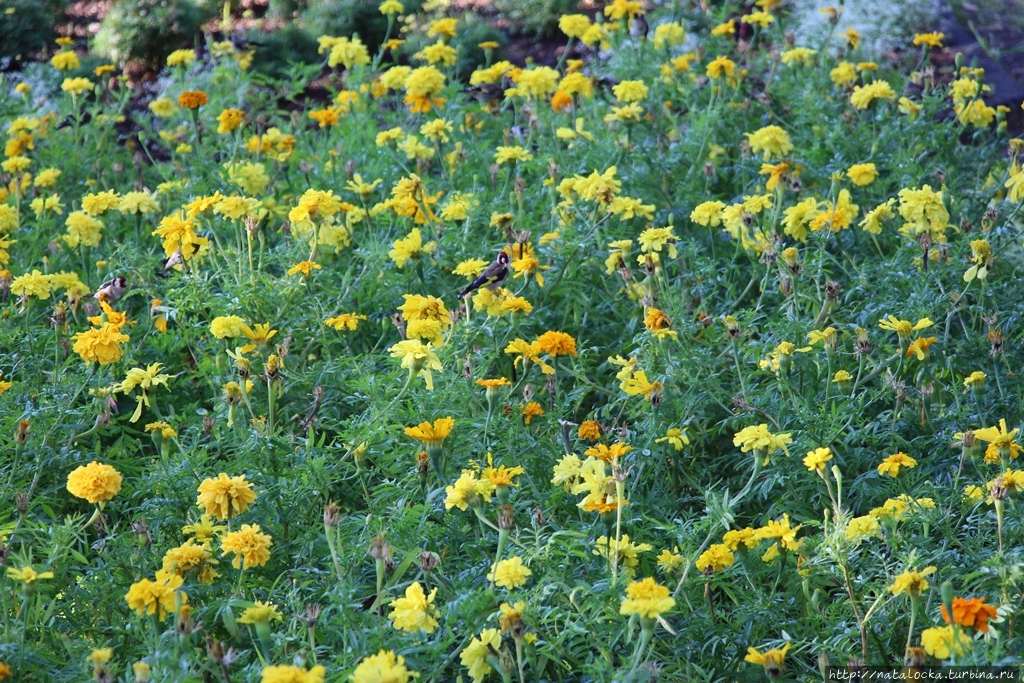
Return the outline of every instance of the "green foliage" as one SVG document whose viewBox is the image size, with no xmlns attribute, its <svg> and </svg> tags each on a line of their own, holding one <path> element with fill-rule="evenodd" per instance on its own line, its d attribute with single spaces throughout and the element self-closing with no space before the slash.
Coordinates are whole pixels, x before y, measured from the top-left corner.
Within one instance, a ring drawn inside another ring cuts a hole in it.
<svg viewBox="0 0 1024 683">
<path fill-rule="evenodd" d="M 0 575 L 0 662 L 12 666 L 15 681 L 81 681 L 101 677 L 86 659 L 96 648 L 112 648 L 106 674 L 131 681 L 133 662 L 152 666 L 155 681 L 259 681 L 267 664 L 326 667 L 326 681 L 347 681 L 361 661 L 383 649 L 401 655 L 422 681 L 470 680 L 462 657 L 476 637 L 500 624 L 501 606 L 523 602 L 524 638 L 506 632 L 485 681 L 763 681 L 765 671 L 743 660 L 749 649 L 788 648 L 785 675 L 790 680 L 818 680 L 820 659 L 897 666 L 926 630 L 940 628 L 943 583 L 958 597 L 982 598 L 1000 610 L 955 664 L 1020 666 L 1019 600 L 1024 588 L 1019 452 L 989 427 L 1023 425 L 1024 177 L 1005 152 L 1019 146 L 996 121 L 976 127 L 949 116 L 952 91 L 948 67 L 922 78 L 906 101 L 883 97 L 864 109 L 850 103 L 853 88 L 883 81 L 900 93 L 912 68 L 859 72 L 842 87 L 829 76 L 842 58 L 855 65 L 874 57 L 864 47 L 851 51 L 839 35 L 817 35 L 807 64 L 787 63 L 785 15 L 741 44 L 709 33 L 739 7 L 714 7 L 711 15 L 651 13 L 652 32 L 659 22 L 679 20 L 702 50 L 691 65 L 682 46 L 636 44 L 623 24 L 608 37 L 610 59 L 586 64 L 595 96 L 578 96 L 566 111 L 527 91 L 546 73 L 519 74 L 518 92 L 487 107 L 463 92 L 452 68 L 431 107 L 415 114 L 399 92 L 382 92 L 376 79 L 394 65 L 371 51 L 371 63 L 324 77 L 317 60 L 307 65 L 259 45 L 249 70 L 223 45 L 189 68 L 166 69 L 153 96 L 175 101 L 184 90 L 209 96 L 195 112 L 179 109 L 163 119 L 103 78 L 89 95 L 70 96 L 58 87 L 66 74 L 50 73 L 37 99 L 6 96 L 0 127 L 29 162 L 28 171 L 4 170 L 0 205 L 0 530 L 8 569 L 54 572 L 28 586 L 18 576 Z M 182 549 L 204 510 L 196 496 L 220 473 L 250 482 L 257 498 L 220 523 L 234 533 L 251 524 L 270 536 L 269 558 L 242 571 L 225 545 L 226 528 L 213 533 L 205 566 L 185 570 L 166 559 Z M 140 614 L 125 597 L 164 570 L 181 572 L 190 610 L 182 620 Z M 486 289 L 462 300 L 455 298 L 471 279 L 459 266 L 508 248 L 514 271 L 491 302 Z M 69 475 L 92 461 L 116 468 L 121 489 L 101 509 L 69 491 Z M 404 633 L 391 614 L 414 582 L 435 590 L 432 632 Z M 656 622 L 621 613 L 633 579 L 654 578 L 676 601 Z M 128 337 L 108 364 L 89 362 L 84 340 L 107 323 Z M 492 491 L 452 483 L 493 466 L 522 467 L 510 487 Z M 521 558 L 531 573 L 522 586 L 506 588 L 489 579 L 497 556 Z M 413 360 L 401 366 L 404 336 L 431 340 L 433 389 Z M 282 615 L 266 631 L 240 622 L 253 601 L 272 602 Z M 933 566 L 917 602 L 891 590 L 899 575 Z M 413 427 L 451 417 L 454 425 L 438 450 L 417 439 Z M 127 294 L 106 311 L 91 294 L 114 275 L 129 279 Z M 74 243 L 86 208 L 102 223 L 94 246 Z M 707 549 L 749 532 L 718 565 L 697 563 Z M 718 225 L 702 225 L 693 209 L 712 200 L 726 207 Z M 736 62 L 735 78 L 707 78 L 707 65 L 719 55 Z M 917 462 L 892 476 L 878 469 L 884 457 L 903 452 Z M 766 126 L 779 126 L 793 147 L 761 151 Z M 864 186 L 853 183 L 851 165 L 874 163 L 879 176 Z M 861 226 L 866 211 L 892 203 L 876 234 Z M 820 473 L 809 470 L 804 455 L 826 447 L 832 458 Z M 130 213 L 129 192 L 145 191 L 155 204 L 140 215 Z M 932 222 L 916 221 L 913 192 L 936 199 L 928 206 Z M 611 466 L 593 458 L 599 445 L 626 445 Z M 921 327 L 902 337 L 881 324 L 890 315 Z M 217 132 L 228 108 L 245 114 L 238 130 Z M 608 560 L 607 540 L 629 536 L 631 550 Z M 799 203 L 810 202 L 810 228 L 787 221 Z M 751 427 L 776 438 L 771 448 L 747 440 Z M 507 378 L 490 398 L 475 380 Z M 405 304 L 429 296 L 427 321 Z M 978 370 L 986 379 L 972 391 L 964 384 Z M 185 263 L 164 266 L 187 243 Z M 118 194 L 110 207 L 100 208 L 102 191 Z M 858 540 L 849 530 L 878 526 Z"/>
<path fill-rule="evenodd" d="M 388 20 L 378 9 L 380 3 L 357 0 L 311 0 L 308 7 L 302 14 L 298 22 L 313 36 L 317 37 L 321 35 L 338 36 L 347 36 L 358 35 L 371 52 L 376 51 L 387 35 Z M 421 4 L 420 0 L 403 1 L 405 15 L 416 13 Z"/>
<path fill-rule="evenodd" d="M 552 38 L 558 35 L 558 20 L 564 14 L 570 14 L 574 12 L 579 4 L 579 0 L 534 0 L 530 2 L 522 2 L 518 0 L 494 0 L 493 5 L 504 19 L 509 21 L 517 33 L 538 38 Z"/>
<path fill-rule="evenodd" d="M 280 29 L 272 31 L 253 30 L 249 32 L 248 39 L 258 46 L 253 61 L 252 67 L 255 71 L 281 79 L 293 65 L 316 64 L 324 60 L 318 53 L 318 45 L 316 39 L 305 30 L 296 24 L 288 24 Z"/>
<path fill-rule="evenodd" d="M 52 43 L 56 36 L 54 29 L 55 21 L 64 10 L 65 0 L 0 0 L 0 58 L 8 57 L 20 61 L 26 60 Z"/>
<path fill-rule="evenodd" d="M 148 66 L 160 68 L 169 53 L 197 40 L 202 23 L 214 16 L 210 9 L 202 9 L 192 0 L 115 0 L 103 20 L 95 41 L 95 48 L 98 53 L 122 63 L 136 60 Z"/>
</svg>

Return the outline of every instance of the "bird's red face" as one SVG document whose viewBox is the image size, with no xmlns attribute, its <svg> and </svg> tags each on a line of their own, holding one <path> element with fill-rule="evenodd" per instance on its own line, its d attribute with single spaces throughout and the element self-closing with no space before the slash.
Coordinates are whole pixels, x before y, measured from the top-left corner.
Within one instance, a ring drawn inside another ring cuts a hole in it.
<svg viewBox="0 0 1024 683">
<path fill-rule="evenodd" d="M 503 265 L 507 265 L 510 260 L 508 253 L 504 251 L 500 251 L 497 258 L 498 262 Z"/>
</svg>

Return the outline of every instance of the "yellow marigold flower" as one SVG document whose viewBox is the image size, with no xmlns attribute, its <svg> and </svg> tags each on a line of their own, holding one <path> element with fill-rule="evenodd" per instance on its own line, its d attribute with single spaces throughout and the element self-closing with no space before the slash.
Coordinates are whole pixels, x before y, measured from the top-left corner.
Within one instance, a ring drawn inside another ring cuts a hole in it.
<svg viewBox="0 0 1024 683">
<path fill-rule="evenodd" d="M 208 103 L 208 97 L 206 93 L 202 91 L 184 91 L 178 98 L 178 104 L 184 108 L 194 110 Z"/>
<path fill-rule="evenodd" d="M 653 578 L 649 577 L 639 581 L 633 581 L 626 587 L 626 596 L 622 601 L 620 607 L 620 615 L 638 615 L 643 619 L 654 619 L 671 610 L 675 604 L 675 600 L 670 596 L 670 592 L 667 587 L 657 583 Z"/>
<path fill-rule="evenodd" d="M 12 567 L 8 567 L 6 571 L 7 577 L 21 582 L 27 587 L 33 586 L 35 582 L 40 580 L 53 579 L 54 573 L 50 571 L 37 572 L 30 564 L 19 569 Z"/>
<path fill-rule="evenodd" d="M 425 446 L 432 447 L 440 447 L 445 438 L 450 434 L 455 422 L 451 416 L 434 420 L 433 424 L 425 421 L 416 426 L 404 428 L 405 434 L 410 437 L 425 444 Z"/>
<path fill-rule="evenodd" d="M 853 106 L 858 109 L 867 109 L 874 101 L 884 99 L 892 100 L 896 98 L 896 93 L 886 81 L 878 80 L 863 86 L 855 86 L 853 92 L 850 96 L 850 101 Z"/>
<path fill-rule="evenodd" d="M 189 261 L 210 244 L 208 238 L 197 236 L 195 222 L 191 219 L 186 219 L 179 215 L 171 215 L 163 218 L 158 227 L 150 234 L 161 237 L 165 256 L 171 257 L 175 252 L 180 251 L 183 259 Z"/>
<path fill-rule="evenodd" d="M 287 272 L 288 275 L 293 275 L 300 274 L 304 277 L 308 278 L 314 270 L 318 270 L 323 269 L 321 265 L 315 262 L 306 260 L 299 263 L 290 268 Z"/>
<path fill-rule="evenodd" d="M 476 472 L 466 469 L 454 483 L 446 488 L 445 508 L 449 509 L 456 507 L 463 511 L 471 507 L 477 508 L 481 503 L 490 501 L 493 491 L 493 487 L 489 480 L 478 478 Z"/>
<path fill-rule="evenodd" d="M 855 185 L 865 186 L 870 184 L 879 176 L 874 163 L 853 164 L 847 171 L 847 174 Z"/>
<path fill-rule="evenodd" d="M 61 51 L 54 54 L 50 61 L 51 65 L 56 69 L 60 71 L 72 71 L 80 68 L 80 61 L 76 53 L 72 51 Z"/>
<path fill-rule="evenodd" d="M 985 453 L 985 458 L 988 463 L 997 462 L 1001 459 L 1016 459 L 1024 449 L 1014 440 L 1019 431 L 1017 428 L 1008 431 L 1006 419 L 1000 419 L 998 426 L 983 428 L 974 431 L 975 438 L 990 444 Z"/>
<path fill-rule="evenodd" d="M 556 486 L 563 485 L 567 491 L 576 483 L 581 475 L 584 463 L 579 457 L 574 454 L 565 454 L 553 468 L 551 483 Z"/>
<path fill-rule="evenodd" d="M 905 355 L 909 358 L 915 355 L 920 362 L 927 358 L 931 344 L 938 340 L 935 336 L 915 339 L 908 347 Z"/>
<path fill-rule="evenodd" d="M 899 452 L 885 458 L 877 467 L 879 475 L 888 475 L 894 478 L 898 476 L 901 468 L 911 469 L 916 467 L 917 461 L 904 453 Z"/>
<path fill-rule="evenodd" d="M 842 87 L 849 86 L 856 82 L 857 78 L 857 73 L 853 64 L 843 60 L 837 66 L 830 70 L 830 78 L 835 85 Z"/>
<path fill-rule="evenodd" d="M 69 474 L 67 481 L 67 490 L 74 496 L 84 499 L 93 504 L 104 503 L 110 500 L 120 491 L 123 476 L 112 466 L 93 461 L 86 465 L 78 467 Z"/>
<path fill-rule="evenodd" d="M 181 49 L 171 52 L 166 61 L 167 66 L 171 67 L 188 65 L 196 60 L 197 56 L 195 51 L 191 49 Z"/>
<path fill-rule="evenodd" d="M 490 572 L 487 578 L 496 585 L 510 590 L 520 587 L 527 582 L 528 577 L 532 575 L 531 570 L 524 565 L 521 557 L 515 556 L 508 559 L 499 561 L 493 564 Z"/>
<path fill-rule="evenodd" d="M 47 212 L 51 212 L 58 215 L 63 215 L 63 205 L 60 200 L 59 196 L 55 194 L 48 197 L 37 197 L 31 202 L 30 206 L 35 213 L 38 219 Z M 9 162 L 14 159 L 8 159 Z M 28 174 L 25 175 L 27 180 Z M 8 163 L 4 162 L 5 166 Z"/>
<path fill-rule="evenodd" d="M 263 348 L 267 346 L 270 340 L 276 335 L 278 331 L 271 328 L 269 323 L 262 323 L 254 326 L 244 325 L 242 329 L 242 334 L 253 343 L 242 347 L 244 353 L 248 353 L 254 350 L 258 347 Z"/>
<path fill-rule="evenodd" d="M 824 472 L 827 463 L 832 460 L 833 456 L 830 449 L 826 448 L 818 448 L 808 452 L 803 462 L 810 472 Z"/>
<path fill-rule="evenodd" d="M 726 568 L 730 567 L 734 562 L 734 556 L 728 545 L 724 544 L 712 544 L 707 550 L 698 557 L 695 565 L 697 569 L 706 575 L 722 571 Z"/>
<path fill-rule="evenodd" d="M 141 389 L 140 396 L 136 398 L 138 405 L 129 422 L 136 422 L 140 417 L 143 405 L 150 406 L 148 391 L 162 385 L 166 388 L 170 375 L 158 373 L 163 366 L 161 362 L 149 365 L 146 369 L 134 368 L 128 371 L 125 378 L 117 388 L 121 393 L 130 394 L 137 388 Z"/>
<path fill-rule="evenodd" d="M 545 66 L 541 66 L 520 71 L 515 80 L 517 92 L 525 96 L 529 99 L 542 99 L 556 91 L 561 75 L 555 69 Z"/>
<path fill-rule="evenodd" d="M 501 646 L 501 635 L 498 629 L 489 628 L 482 631 L 479 636 L 473 638 L 460 655 L 460 662 L 466 667 L 474 683 L 480 683 L 494 670 L 488 661 L 491 651 L 497 651 Z"/>
<path fill-rule="evenodd" d="M 882 233 L 881 222 L 886 219 L 893 218 L 895 214 L 892 209 L 896 199 L 890 199 L 868 212 L 863 220 L 858 224 L 862 229 L 868 232 L 876 235 Z"/>
<path fill-rule="evenodd" d="M 844 532 L 845 539 L 858 544 L 865 539 L 879 535 L 881 528 L 877 518 L 872 514 L 853 518 L 849 522 Z"/>
<path fill-rule="evenodd" d="M 262 532 L 259 525 L 251 525 L 247 524 L 242 526 L 240 530 L 223 535 L 221 542 L 222 556 L 233 552 L 235 556 L 232 561 L 232 567 L 247 569 L 264 565 L 269 560 L 270 554 L 269 549 L 272 544 L 271 536 Z"/>
<path fill-rule="evenodd" d="M 33 184 L 36 187 L 52 187 L 63 172 L 61 170 L 54 168 L 49 168 L 41 171 L 35 177 Z"/>
<path fill-rule="evenodd" d="M 326 671 L 323 666 L 317 665 L 308 670 L 294 665 L 267 665 L 262 668 L 260 683 L 323 683 Z M 403 683 L 409 679 L 401 679 Z M 396 682 L 400 680 L 396 678 Z"/>
<path fill-rule="evenodd" d="M 176 594 L 183 583 L 182 577 L 170 572 L 159 570 L 156 574 L 155 580 L 144 579 L 132 584 L 125 598 L 130 608 L 141 614 L 156 615 L 158 620 L 162 620 L 175 611 L 176 605 Z"/>
<path fill-rule="evenodd" d="M 567 37 L 581 39 L 591 26 L 591 22 L 588 16 L 580 14 L 572 14 L 570 15 L 563 15 L 559 18 L 558 25 L 559 28 Z"/>
<path fill-rule="evenodd" d="M 243 125 L 246 121 L 246 116 L 241 110 L 229 108 L 222 111 L 218 116 L 218 127 L 217 132 L 220 134 L 227 134 L 234 131 Z"/>
<path fill-rule="evenodd" d="M 776 435 L 770 432 L 766 424 L 761 424 L 756 426 L 749 426 L 736 433 L 734 437 L 734 445 L 741 448 L 742 453 L 752 451 L 770 454 L 776 450 L 782 450 L 788 454 L 787 445 L 793 442 L 790 433 L 784 433 Z"/>
<path fill-rule="evenodd" d="M 220 316 L 213 319 L 210 325 L 210 332 L 218 339 L 229 339 L 238 337 L 242 335 L 246 325 L 245 321 L 241 317 L 234 315 Z"/>
<path fill-rule="evenodd" d="M 415 672 L 409 671 L 405 664 L 404 656 L 396 655 L 393 651 L 381 649 L 377 654 L 364 658 L 349 677 L 350 683 L 409 683 L 420 675 Z M 383 13 L 388 14 L 393 12 L 383 12 L 386 5 L 397 5 L 401 7 L 397 0 L 387 0 L 381 6 Z M 323 669 L 323 667 L 314 667 L 314 669 Z M 400 8 L 393 13 L 401 12 Z M 314 680 L 307 683 L 316 683 Z"/>
<path fill-rule="evenodd" d="M 724 56 L 718 56 L 707 65 L 706 70 L 706 75 L 712 79 L 718 79 L 726 77 L 733 77 L 735 69 L 735 63 L 730 59 Z"/>
<path fill-rule="evenodd" d="M 155 115 L 162 118 L 167 118 L 173 115 L 177 109 L 174 101 L 165 97 L 153 100 L 148 106 L 149 110 Z"/>
<path fill-rule="evenodd" d="M 354 66 L 369 65 L 370 57 L 367 48 L 356 35 L 351 38 L 338 38 L 330 50 L 328 61 L 328 65 L 333 68 L 340 64 L 350 71 Z"/>
<path fill-rule="evenodd" d="M 427 66 L 412 70 L 406 78 L 404 88 L 406 92 L 405 104 L 409 105 L 411 113 L 427 113 L 435 107 L 443 104 L 445 100 L 436 96 L 443 90 L 445 83 L 445 76 L 432 66 Z"/>
<path fill-rule="evenodd" d="M 388 349 L 393 358 L 402 358 L 401 366 L 409 371 L 412 377 L 423 374 L 427 390 L 433 390 L 432 370 L 441 371 L 443 367 L 431 344 L 424 344 L 420 339 L 411 339 L 397 343 Z"/>
<path fill-rule="evenodd" d="M 648 88 L 642 80 L 624 80 L 613 86 L 613 92 L 617 100 L 624 102 L 638 102 L 646 99 L 648 92 Z"/>
<path fill-rule="evenodd" d="M 716 227 L 721 225 L 722 213 L 725 208 L 725 203 L 718 201 L 707 201 L 696 206 L 690 214 L 690 221 L 706 227 Z"/>
<path fill-rule="evenodd" d="M 673 47 L 681 44 L 685 41 L 686 33 L 683 27 L 676 21 L 659 24 L 655 29 L 652 42 L 656 49 L 660 49 L 664 47 Z"/>
<path fill-rule="evenodd" d="M 645 543 L 632 544 L 628 534 L 623 534 L 617 546 L 615 538 L 609 538 L 603 535 L 596 540 L 593 554 L 610 560 L 614 553 L 620 565 L 630 569 L 635 568 L 639 563 L 639 553 L 652 551 L 652 545 Z"/>
<path fill-rule="evenodd" d="M 119 361 L 123 354 L 123 350 L 120 345 L 131 340 L 128 336 L 121 333 L 119 326 L 106 322 L 100 327 L 81 332 L 73 336 L 74 344 L 72 348 L 85 362 L 97 362 L 101 365 L 105 365 Z"/>
<path fill-rule="evenodd" d="M 546 363 L 540 358 L 540 354 L 546 351 L 541 346 L 539 339 L 531 343 L 517 338 L 508 344 L 504 350 L 505 354 L 518 354 L 513 365 L 518 367 L 521 361 L 523 363 L 524 371 L 528 363 L 532 363 L 536 364 L 540 367 L 543 374 L 550 375 L 555 373 L 554 368 Z"/>
<path fill-rule="evenodd" d="M 169 549 L 164 555 L 162 569 L 184 577 L 189 572 L 196 571 L 197 578 L 201 584 L 209 584 L 219 575 L 212 566 L 219 563 L 213 558 L 208 547 L 204 544 L 197 544 L 195 540 L 189 539 L 180 546 Z"/>
<path fill-rule="evenodd" d="M 41 300 L 46 300 L 50 298 L 52 286 L 52 276 L 43 274 L 39 270 L 35 270 L 30 273 L 27 273 L 16 278 L 10 283 L 10 291 L 15 295 L 27 297 L 35 297 Z"/>
<path fill-rule="evenodd" d="M 395 628 L 408 632 L 414 632 L 420 630 L 428 634 L 433 633 L 438 626 L 437 613 L 433 606 L 434 600 L 438 589 L 435 587 L 428 596 L 419 582 L 415 582 L 406 589 L 404 597 L 395 599 L 392 603 L 392 610 L 389 616 Z"/>
<path fill-rule="evenodd" d="M 781 53 L 781 60 L 784 64 L 789 65 L 798 64 L 804 66 L 812 66 L 818 51 L 804 47 L 795 47 Z"/>
<path fill-rule="evenodd" d="M 440 36 L 453 39 L 456 35 L 456 26 L 459 19 L 448 17 L 433 20 L 429 26 L 427 32 L 427 36 Z"/>
<path fill-rule="evenodd" d="M 644 321 L 645 328 L 660 339 L 665 336 L 677 337 L 677 333 L 671 329 L 671 320 L 660 310 L 652 307 L 648 309 Z"/>
<path fill-rule="evenodd" d="M 929 587 L 929 583 L 925 578 L 936 571 L 936 567 L 930 566 L 921 571 L 913 570 L 906 571 L 897 576 L 893 584 L 889 586 L 889 591 L 894 595 L 899 595 L 905 592 L 912 598 L 916 598 L 920 596 L 922 592 Z"/>
<path fill-rule="evenodd" d="M 397 0 L 386 0 L 380 4 L 378 9 L 382 15 L 394 15 L 401 14 L 404 10 L 402 3 Z"/>
<path fill-rule="evenodd" d="M 928 318 L 921 318 L 915 323 L 905 320 L 898 319 L 894 316 L 890 314 L 879 321 L 879 329 L 895 331 L 900 339 L 909 339 L 912 332 L 931 327 L 934 323 Z"/>
<path fill-rule="evenodd" d="M 528 162 L 533 159 L 533 155 L 522 147 L 516 146 L 507 147 L 503 146 L 498 146 L 494 157 L 496 164 L 504 164 L 510 162 Z"/>
<path fill-rule="evenodd" d="M 360 320 L 366 320 L 368 316 L 352 313 L 344 313 L 328 319 L 324 322 L 329 326 L 340 331 L 346 330 L 353 331 L 357 329 Z"/>
<path fill-rule="evenodd" d="M 245 511 L 256 499 L 257 495 L 252 489 L 252 485 L 243 475 L 231 477 L 222 472 L 215 478 L 206 478 L 198 487 L 197 505 L 205 510 L 205 512 L 223 521 L 236 517 Z"/>
<path fill-rule="evenodd" d="M 389 252 L 389 256 L 399 269 L 403 268 L 406 263 L 411 259 L 418 258 L 423 255 L 433 253 L 437 243 L 432 241 L 424 244 L 422 240 L 422 235 L 419 228 L 413 228 L 405 238 L 401 238 L 395 241 L 392 248 Z"/>
<path fill-rule="evenodd" d="M 918 33 L 913 36 L 913 45 L 918 46 L 925 46 L 937 48 L 942 48 L 945 34 L 941 32 L 931 32 L 927 33 Z"/>
<path fill-rule="evenodd" d="M 650 382 L 648 379 L 645 371 L 639 370 L 634 373 L 632 377 L 620 383 L 620 387 L 624 392 L 630 395 L 643 395 L 646 401 L 651 402 L 656 400 L 655 396 L 660 397 L 663 389 L 663 384 L 659 381 Z"/>
<path fill-rule="evenodd" d="M 745 662 L 763 666 L 766 674 L 772 680 L 778 678 L 785 669 L 785 656 L 792 643 L 787 642 L 781 649 L 770 649 L 762 653 L 757 649 L 753 647 L 748 647 L 747 654 L 744 659 Z"/>
<path fill-rule="evenodd" d="M 70 248 L 76 248 L 80 245 L 90 247 L 97 247 L 102 239 L 103 222 L 82 211 L 71 212 L 65 222 L 68 232 L 63 238 Z"/>
<path fill-rule="evenodd" d="M 738 549 L 741 543 L 746 549 L 750 549 L 756 546 L 761 541 L 756 536 L 755 530 L 749 527 L 742 529 L 727 531 L 723 536 L 723 542 L 729 549 L 734 551 Z"/>
<path fill-rule="evenodd" d="M 226 530 L 226 527 L 217 524 L 209 514 L 203 513 L 198 522 L 182 527 L 182 533 L 188 535 L 192 536 L 195 541 L 204 545 L 211 543 L 214 537 Z"/>
<path fill-rule="evenodd" d="M 445 66 L 454 66 L 457 61 L 457 50 L 440 39 L 435 43 L 425 47 L 414 55 L 417 59 L 423 60 L 431 64 L 441 64 Z"/>
<path fill-rule="evenodd" d="M 689 444 L 690 442 L 688 437 L 683 429 L 672 427 L 667 430 L 665 436 L 660 438 L 655 439 L 655 443 L 667 442 L 677 451 L 682 450 L 683 446 Z"/>
<path fill-rule="evenodd" d="M 743 134 L 748 138 L 751 149 L 754 153 L 763 153 L 765 160 L 786 155 L 794 148 L 787 132 L 778 126 L 772 125 L 762 128 L 752 133 Z"/>
<path fill-rule="evenodd" d="M 756 11 L 742 17 L 742 21 L 748 24 L 760 26 L 762 28 L 766 28 L 775 21 L 775 17 L 767 12 L 761 11 Z"/>
<path fill-rule="evenodd" d="M 587 456 L 609 463 L 614 461 L 632 450 L 632 447 L 624 443 L 618 442 L 609 446 L 602 444 L 598 444 L 587 449 L 584 454 Z"/>
<path fill-rule="evenodd" d="M 729 20 L 713 27 L 711 31 L 712 36 L 718 37 L 735 34 L 736 28 L 736 19 L 729 19 Z"/>
<path fill-rule="evenodd" d="M 952 625 L 947 626 L 925 629 L 921 634 L 921 640 L 922 646 L 927 653 L 940 660 L 950 659 L 955 653 L 958 658 L 963 655 L 971 648 L 972 638 L 961 629 L 954 630 Z"/>
<path fill-rule="evenodd" d="M 281 613 L 277 607 L 271 603 L 266 603 L 256 600 L 252 606 L 247 608 L 237 620 L 237 623 L 247 625 L 261 623 L 267 623 L 271 620 L 281 621 L 283 617 Z"/>
</svg>

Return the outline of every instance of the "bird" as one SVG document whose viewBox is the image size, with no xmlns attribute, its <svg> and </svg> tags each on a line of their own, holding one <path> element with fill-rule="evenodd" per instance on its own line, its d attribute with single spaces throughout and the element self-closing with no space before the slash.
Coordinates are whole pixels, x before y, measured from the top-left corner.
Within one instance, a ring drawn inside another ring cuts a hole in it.
<svg viewBox="0 0 1024 683">
<path fill-rule="evenodd" d="M 166 278 L 173 268 L 183 262 L 182 254 L 179 248 L 168 257 L 162 261 L 161 265 L 156 272 L 157 277 Z"/>
<path fill-rule="evenodd" d="M 476 279 L 457 295 L 457 299 L 462 299 L 472 292 L 482 287 L 486 286 L 488 290 L 493 291 L 497 290 L 505 281 L 509 274 L 509 266 L 510 258 L 508 253 L 503 250 L 498 252 L 496 260 L 485 268 L 483 272 Z"/>
<path fill-rule="evenodd" d="M 639 13 L 634 16 L 630 25 L 630 34 L 633 38 L 641 41 L 646 40 L 649 32 L 649 26 L 644 13 Z"/>
<path fill-rule="evenodd" d="M 109 304 L 115 303 L 123 297 L 128 287 L 128 282 L 126 278 L 119 276 L 108 281 L 104 282 L 94 294 L 94 298 L 98 299 Z"/>
<path fill-rule="evenodd" d="M 81 126 L 89 124 L 92 119 L 92 114 L 90 111 L 86 111 L 76 116 L 71 114 L 67 115 L 56 127 L 57 130 L 61 130 L 75 125 L 77 120 L 77 125 Z"/>
</svg>

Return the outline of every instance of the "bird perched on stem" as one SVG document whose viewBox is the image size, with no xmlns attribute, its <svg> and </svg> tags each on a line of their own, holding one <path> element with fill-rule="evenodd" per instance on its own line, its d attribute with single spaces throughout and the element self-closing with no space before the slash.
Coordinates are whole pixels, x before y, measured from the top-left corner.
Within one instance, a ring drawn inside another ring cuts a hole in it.
<svg viewBox="0 0 1024 683">
<path fill-rule="evenodd" d="M 123 297 L 128 287 L 128 282 L 126 278 L 119 276 L 108 281 L 104 282 L 94 294 L 94 298 L 101 300 L 109 304 L 113 304 Z"/>
<path fill-rule="evenodd" d="M 492 292 L 498 289 L 505 281 L 509 274 L 509 268 L 510 258 L 507 252 L 503 250 L 498 253 L 495 261 L 486 267 L 482 273 L 471 283 L 457 295 L 457 299 L 462 299 L 474 291 L 482 287 L 486 287 Z"/>
</svg>

